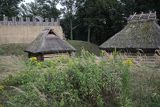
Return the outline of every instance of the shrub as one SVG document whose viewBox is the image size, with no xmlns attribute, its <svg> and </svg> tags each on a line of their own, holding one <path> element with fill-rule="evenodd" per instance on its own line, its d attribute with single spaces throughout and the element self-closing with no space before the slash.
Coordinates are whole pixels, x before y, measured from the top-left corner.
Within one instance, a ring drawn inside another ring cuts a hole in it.
<svg viewBox="0 0 160 107">
<path fill-rule="evenodd" d="M 81 55 L 75 58 L 72 58 L 64 56 L 58 57 L 53 61 L 49 61 L 39 62 L 34 60 L 30 60 L 26 62 L 27 68 L 22 72 L 16 75 L 6 79 L 3 83 L 4 88 L 3 95 L 8 102 L 3 102 L 6 106 L 13 107 L 29 107 L 27 106 L 34 107 L 45 107 L 49 106 L 54 107 L 132 107 L 132 101 L 130 91 L 130 67 L 133 66 L 131 60 L 123 60 L 117 53 L 113 53 L 112 58 L 97 58 L 96 56 L 85 51 L 82 51 Z M 101 56 L 104 57 L 106 56 Z"/>
</svg>

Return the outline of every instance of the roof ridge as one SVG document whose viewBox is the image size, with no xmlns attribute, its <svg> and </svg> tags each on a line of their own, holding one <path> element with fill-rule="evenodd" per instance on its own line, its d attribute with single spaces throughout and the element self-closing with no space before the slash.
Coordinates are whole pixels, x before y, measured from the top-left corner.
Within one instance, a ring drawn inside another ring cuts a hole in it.
<svg viewBox="0 0 160 107">
<path fill-rule="evenodd" d="M 135 12 L 132 16 L 131 14 L 127 20 L 128 20 L 128 23 L 133 22 L 142 21 L 146 21 L 151 20 L 156 21 L 157 19 L 156 10 L 155 12 L 151 12 L 151 10 L 149 13 L 145 13 L 141 12 L 142 13 L 138 14 Z"/>
</svg>

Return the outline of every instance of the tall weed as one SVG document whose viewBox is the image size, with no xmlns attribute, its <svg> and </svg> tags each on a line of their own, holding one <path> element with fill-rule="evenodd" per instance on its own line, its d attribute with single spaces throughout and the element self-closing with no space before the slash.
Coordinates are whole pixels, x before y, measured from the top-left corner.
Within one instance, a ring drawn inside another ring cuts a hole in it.
<svg viewBox="0 0 160 107">
<path fill-rule="evenodd" d="M 20 73 L 15 76 L 5 79 L 3 82 L 4 89 L 1 93 L 6 100 L 3 104 L 9 107 L 29 107 L 27 106 L 34 107 L 132 107 L 139 106 L 137 103 L 136 96 L 142 91 L 138 89 L 138 87 L 134 89 L 137 78 L 133 79 L 133 75 L 138 75 L 131 72 L 131 69 L 136 68 L 132 60 L 128 59 L 124 60 L 121 55 L 115 52 L 111 56 L 103 52 L 101 57 L 99 58 L 92 54 L 83 50 L 81 55 L 77 57 L 73 58 L 62 56 L 56 58 L 52 61 L 39 62 L 35 60 L 28 60 L 26 63 L 27 68 Z M 145 107 L 144 104 L 140 106 Z M 136 93 L 135 91 L 140 91 Z M 142 98 L 137 98 L 139 100 Z M 156 100 L 159 101 L 159 99 Z"/>
</svg>

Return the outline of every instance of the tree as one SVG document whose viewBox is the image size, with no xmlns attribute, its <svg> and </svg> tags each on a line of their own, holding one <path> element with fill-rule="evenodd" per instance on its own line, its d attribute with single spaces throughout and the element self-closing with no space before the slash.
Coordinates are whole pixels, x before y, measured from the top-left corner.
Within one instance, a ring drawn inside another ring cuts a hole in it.
<svg viewBox="0 0 160 107">
<path fill-rule="evenodd" d="M 82 1 L 79 9 L 78 7 L 77 11 L 76 16 L 80 19 L 83 24 L 82 27 L 84 32 L 86 32 L 85 36 L 86 35 L 88 35 L 87 38 L 90 38 L 91 42 L 98 44 L 100 44 L 117 32 L 121 29 L 122 29 L 124 23 L 123 10 L 122 6 L 120 1 L 114 0 L 86 0 L 82 3 Z"/>
<path fill-rule="evenodd" d="M 56 7 L 56 6 L 58 2 L 58 0 L 36 0 L 33 2 L 25 4 L 21 4 L 20 9 L 21 10 L 20 13 L 21 16 L 39 16 L 47 18 L 58 18 L 60 14 L 60 12 Z"/>
<path fill-rule="evenodd" d="M 76 6 L 77 0 L 61 0 L 60 2 L 63 7 L 63 12 L 65 19 L 69 20 L 67 19 L 69 19 L 70 27 L 70 39 L 73 40 L 73 24 L 74 16 L 76 12 Z"/>
<path fill-rule="evenodd" d="M 18 4 L 22 1 L 24 0 L 0 0 L 0 18 L 2 19 L 4 15 L 9 17 L 16 16 L 18 15 L 19 11 Z"/>
</svg>

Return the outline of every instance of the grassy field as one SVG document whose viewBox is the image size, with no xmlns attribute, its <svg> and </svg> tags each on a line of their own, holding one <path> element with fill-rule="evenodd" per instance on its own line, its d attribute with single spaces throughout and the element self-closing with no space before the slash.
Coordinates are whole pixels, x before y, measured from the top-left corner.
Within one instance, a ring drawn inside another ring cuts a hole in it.
<svg viewBox="0 0 160 107">
<path fill-rule="evenodd" d="M 0 55 L 8 56 L 11 55 L 17 55 L 15 56 L 20 55 L 26 55 L 26 52 L 25 54 L 24 50 L 28 45 L 29 44 L 16 43 L 18 44 L 11 43 L 13 44 L 4 44 L 0 45 Z"/>
<path fill-rule="evenodd" d="M 15 56 L 20 55 L 25 55 L 26 57 L 26 53 L 24 52 L 25 48 L 29 45 L 27 44 L 17 43 L 19 44 L 6 44 L 0 45 L 0 55 L 6 55 L 4 56 L 13 55 L 17 55 Z M 90 52 L 91 53 L 95 54 L 96 55 L 100 55 L 100 50 L 97 45 L 82 41 L 71 40 L 67 41 L 74 47 L 76 48 L 77 52 L 76 51 L 77 55 L 79 55 L 82 48 Z"/>
<path fill-rule="evenodd" d="M 94 44 L 82 41 L 78 41 L 70 40 L 68 42 L 77 49 L 77 54 L 79 55 L 81 51 L 82 48 L 90 52 L 91 53 L 92 53 L 99 56 L 100 54 L 100 50 L 98 46 Z"/>
<path fill-rule="evenodd" d="M 40 63 L 34 60 L 27 60 L 23 51 L 27 45 L 25 44 L 19 44 L 1 45 L 0 52 L 0 106 L 15 107 L 37 107 L 41 106 L 42 107 L 52 106 L 59 107 L 71 106 L 86 107 L 107 107 L 105 106 L 114 107 L 160 107 L 160 61 L 152 64 L 147 64 L 143 58 L 138 56 L 138 61 L 129 59 L 125 56 L 121 55 L 109 55 L 104 53 L 103 59 L 95 56 L 87 52 L 79 52 L 82 47 L 92 53 L 99 55 L 100 51 L 99 51 L 97 46 L 95 45 L 80 41 L 69 41 L 78 51 L 79 56 L 74 58 L 64 57 L 63 56 L 55 59 L 54 61 L 48 61 Z M 157 61 L 159 61 L 160 57 L 156 57 Z"/>
</svg>

